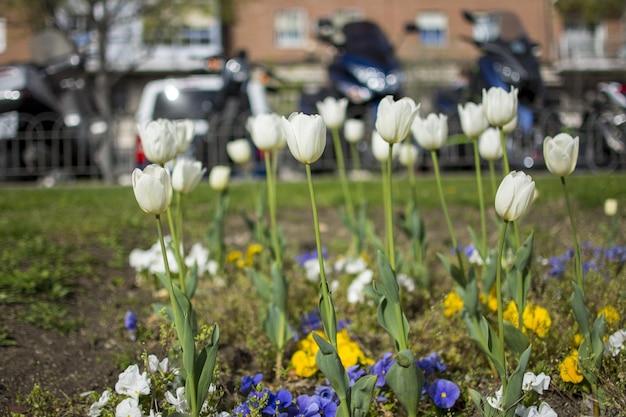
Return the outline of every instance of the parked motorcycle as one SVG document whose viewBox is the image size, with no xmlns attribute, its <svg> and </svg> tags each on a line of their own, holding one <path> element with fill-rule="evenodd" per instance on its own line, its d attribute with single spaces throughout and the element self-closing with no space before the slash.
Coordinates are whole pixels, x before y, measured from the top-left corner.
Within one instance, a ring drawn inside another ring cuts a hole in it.
<svg viewBox="0 0 626 417">
<path fill-rule="evenodd" d="M 618 82 L 600 82 L 587 103 L 591 103 L 584 115 L 580 134 L 582 143 L 579 151 L 584 157 L 584 162 L 591 171 L 611 172 L 626 162 L 626 85 Z"/>
<path fill-rule="evenodd" d="M 518 111 L 517 128 L 508 140 L 507 145 L 511 165 L 531 168 L 540 155 L 539 151 L 544 137 L 558 133 L 562 126 L 557 112 L 546 104 L 545 97 L 545 88 L 540 71 L 540 66 L 535 54 L 536 43 L 529 39 L 517 15 L 510 12 L 487 12 L 475 13 L 464 11 L 462 16 L 472 24 L 472 38 L 466 39 L 482 52 L 476 64 L 469 69 L 466 74 L 467 82 L 436 93 L 433 102 L 436 110 L 449 116 L 451 135 L 461 133 L 457 105 L 467 101 L 482 102 L 482 89 L 501 87 L 508 91 L 512 86 L 518 89 Z M 472 163 L 471 150 L 463 149 L 468 164 Z"/>
<path fill-rule="evenodd" d="M 341 28 L 336 28 L 330 20 L 323 19 L 318 22 L 318 40 L 326 45 L 330 45 L 335 51 L 332 61 L 328 67 L 328 85 L 310 91 L 305 89 L 300 98 L 300 110 L 305 113 L 312 114 L 317 112 L 316 103 L 329 96 L 337 98 L 348 97 L 347 117 L 363 119 L 371 131 L 373 127 L 378 104 L 383 97 L 390 95 L 401 98 L 405 76 L 395 55 L 393 46 L 384 33 L 376 23 L 369 21 L 356 21 L 347 23 Z M 327 146 L 321 164 L 317 165 L 318 169 L 334 169 L 334 153 L 331 146 Z M 375 160 L 365 151 L 361 161 L 366 168 L 368 163 L 373 164 Z"/>
<path fill-rule="evenodd" d="M 59 34 L 45 32 L 34 40 L 49 45 L 53 53 L 47 51 L 35 61 L 4 66 L 0 68 L 0 179 L 38 179 L 51 174 L 70 175 L 97 175 L 97 169 L 92 162 L 92 146 L 107 130 L 107 124 L 98 118 L 93 102 L 87 90 L 83 76 L 83 62 L 80 56 L 74 52 L 71 45 L 59 42 Z"/>
</svg>

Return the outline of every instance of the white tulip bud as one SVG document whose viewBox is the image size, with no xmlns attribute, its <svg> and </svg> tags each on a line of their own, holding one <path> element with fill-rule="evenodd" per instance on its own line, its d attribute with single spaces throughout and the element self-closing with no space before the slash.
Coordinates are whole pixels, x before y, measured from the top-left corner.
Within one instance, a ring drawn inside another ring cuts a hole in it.
<svg viewBox="0 0 626 417">
<path fill-rule="evenodd" d="M 356 143 L 360 141 L 364 138 L 365 132 L 365 124 L 362 120 L 358 119 L 349 119 L 345 121 L 344 128 L 344 136 L 347 142 L 352 143 Z"/>
<path fill-rule="evenodd" d="M 466 136 L 473 139 L 477 138 L 488 128 L 489 124 L 484 115 L 482 104 L 477 104 L 472 102 L 468 102 L 463 105 L 459 104 L 458 109 L 459 117 L 462 129 Z"/>
<path fill-rule="evenodd" d="M 171 202 L 172 194 L 171 178 L 168 170 L 156 164 L 151 164 L 142 169 L 136 168 L 131 175 L 134 194 L 141 209 L 148 214 L 158 215 L 166 211 Z"/>
<path fill-rule="evenodd" d="M 144 153 L 147 159 L 151 162 L 157 164 L 164 164 L 174 158 L 177 154 L 176 131 L 175 125 L 171 120 L 165 119 L 160 119 L 140 124 L 137 127 Z"/>
<path fill-rule="evenodd" d="M 348 98 L 337 99 L 329 96 L 322 101 L 317 102 L 316 105 L 318 111 L 328 129 L 339 129 L 345 121 L 348 102 Z"/>
<path fill-rule="evenodd" d="M 226 144 L 226 149 L 227 153 L 231 160 L 238 164 L 242 165 L 247 163 L 250 161 L 252 154 L 252 150 L 250 144 L 246 138 L 242 138 L 231 141 Z"/>
<path fill-rule="evenodd" d="M 609 198 L 605 200 L 604 205 L 604 211 L 607 216 L 611 217 L 616 215 L 617 214 L 618 206 L 618 201 L 613 198 Z"/>
<path fill-rule="evenodd" d="M 318 160 L 323 154 L 326 144 L 326 126 L 321 116 L 317 115 L 308 115 L 301 113 L 292 113 L 288 119 L 282 118 L 284 133 L 290 151 L 296 160 L 306 164 L 310 164 Z"/>
<path fill-rule="evenodd" d="M 549 136 L 545 138 L 543 145 L 543 154 L 545 163 L 549 171 L 556 176 L 563 177 L 570 175 L 575 169 L 577 162 L 579 150 L 579 137 L 574 138 L 570 135 L 565 133 L 560 133 L 553 138 Z"/>
<path fill-rule="evenodd" d="M 489 127 L 480 135 L 478 143 L 479 153 L 482 158 L 488 161 L 495 161 L 499 159 L 503 156 L 503 152 L 501 144 L 500 133 L 498 129 L 493 127 Z"/>
<path fill-rule="evenodd" d="M 218 165 L 212 168 L 209 175 L 209 183 L 212 188 L 217 191 L 221 191 L 226 189 L 228 187 L 230 178 L 231 170 L 230 166 Z"/>
<path fill-rule="evenodd" d="M 534 199 L 535 193 L 535 184 L 530 176 L 521 171 L 512 171 L 502 181 L 496 193 L 495 200 L 495 209 L 499 216 L 507 221 L 514 221 L 518 219 L 526 213 Z"/>
<path fill-rule="evenodd" d="M 402 98 L 398 101 L 394 101 L 393 97 L 389 95 L 383 98 L 379 104 L 377 114 L 375 125 L 379 135 L 388 143 L 398 143 L 405 139 L 410 132 L 413 121 L 419 111 L 419 104 L 416 105 L 413 99 L 406 97 Z"/>
<path fill-rule="evenodd" d="M 280 148 L 284 141 L 284 135 L 282 127 L 281 116 L 275 113 L 271 113 L 269 114 L 261 114 L 254 116 L 250 116 L 247 121 L 247 128 L 250 133 L 254 145 L 259 149 L 265 151 L 272 151 Z"/>
<path fill-rule="evenodd" d="M 194 161 L 182 158 L 177 161 L 172 173 L 172 188 L 176 191 L 185 194 L 189 193 L 195 189 L 200 182 L 206 171 L 206 167 L 203 170 L 201 161 Z"/>
<path fill-rule="evenodd" d="M 444 145 L 448 135 L 448 131 L 447 116 L 443 114 L 438 114 L 430 113 L 424 120 L 420 116 L 415 117 L 411 130 L 419 145 L 423 148 L 429 150 L 438 150 Z"/>
<path fill-rule="evenodd" d="M 482 89 L 482 102 L 484 115 L 491 125 L 498 127 L 504 126 L 513 120 L 517 114 L 518 98 L 518 90 L 513 86 L 509 92 L 500 87 L 492 87 L 488 90 Z"/>
<path fill-rule="evenodd" d="M 192 119 L 186 119 L 182 120 L 178 120 L 174 122 L 176 132 L 175 139 L 176 137 L 177 154 L 181 154 L 185 152 L 189 147 L 193 140 L 195 131 L 195 125 Z"/>
</svg>

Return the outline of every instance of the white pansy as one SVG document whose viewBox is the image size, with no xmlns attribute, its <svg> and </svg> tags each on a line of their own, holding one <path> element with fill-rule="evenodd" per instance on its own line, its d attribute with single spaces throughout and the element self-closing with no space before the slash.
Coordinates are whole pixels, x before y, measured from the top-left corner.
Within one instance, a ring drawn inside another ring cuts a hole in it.
<svg viewBox="0 0 626 417">
<path fill-rule="evenodd" d="M 606 354 L 614 357 L 618 355 L 622 351 L 624 347 L 624 343 L 626 342 L 626 329 L 622 329 L 617 331 L 608 337 L 608 339 L 605 345 L 605 350 Z"/>
<path fill-rule="evenodd" d="M 144 417 L 141 409 L 136 398 L 126 398 L 119 403 L 116 408 L 115 417 Z"/>
<path fill-rule="evenodd" d="M 97 401 L 91 405 L 88 413 L 88 417 L 99 417 L 101 414 L 103 406 L 104 408 L 108 404 L 111 394 L 110 390 L 105 390 Z"/>
<path fill-rule="evenodd" d="M 503 395 L 503 391 L 502 386 L 494 393 L 494 396 L 487 396 L 486 399 L 488 404 L 493 408 L 497 410 L 503 411 L 502 404 Z"/>
<path fill-rule="evenodd" d="M 365 301 L 365 295 L 364 291 L 366 286 L 371 283 L 374 275 L 374 272 L 370 269 L 365 269 L 357 275 L 353 281 L 350 284 L 347 291 L 347 301 L 350 303 L 361 303 Z"/>
<path fill-rule="evenodd" d="M 548 389 L 551 379 L 551 377 L 542 372 L 538 375 L 536 375 L 532 372 L 526 372 L 523 377 L 522 388 L 524 391 L 528 391 L 533 390 L 539 394 L 543 394 L 543 391 Z"/>
<path fill-rule="evenodd" d="M 146 372 L 140 374 L 138 366 L 135 364 L 129 366 L 124 372 L 119 375 L 118 380 L 115 386 L 115 389 L 118 394 L 125 395 L 136 399 L 141 395 L 146 395 L 150 394 L 150 382 L 147 376 Z"/>
<path fill-rule="evenodd" d="M 169 365 L 169 360 L 167 357 L 160 361 L 159 361 L 157 356 L 151 353 L 148 357 L 148 368 L 150 372 L 154 374 L 158 371 L 164 374 L 168 373 Z"/>
<path fill-rule="evenodd" d="M 168 391 L 165 394 L 165 398 L 167 402 L 173 406 L 176 411 L 180 413 L 184 413 L 188 411 L 188 406 L 185 397 L 185 387 L 177 387 L 175 395 Z"/>
</svg>

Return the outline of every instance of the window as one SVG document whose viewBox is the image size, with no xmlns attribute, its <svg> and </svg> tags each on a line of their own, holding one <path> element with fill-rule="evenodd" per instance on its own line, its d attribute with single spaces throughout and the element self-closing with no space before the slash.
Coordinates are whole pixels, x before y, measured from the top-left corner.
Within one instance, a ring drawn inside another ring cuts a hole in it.
<svg viewBox="0 0 626 417">
<path fill-rule="evenodd" d="M 448 19 L 446 14 L 442 12 L 424 12 L 418 14 L 416 21 L 419 31 L 419 38 L 422 45 L 439 47 L 447 45 L 448 27 Z"/>
<path fill-rule="evenodd" d="M 7 45 L 7 30 L 6 19 L 2 17 L 0 17 L 0 53 L 2 53 L 6 51 Z"/>
<path fill-rule="evenodd" d="M 364 20 L 364 15 L 361 9 L 338 9 L 333 14 L 333 23 L 335 27 L 340 28 L 347 23 L 355 21 Z"/>
<path fill-rule="evenodd" d="M 274 43 L 279 48 L 302 48 L 306 47 L 307 41 L 307 16 L 305 11 L 301 9 L 286 9 L 277 11 L 274 17 Z"/>
</svg>

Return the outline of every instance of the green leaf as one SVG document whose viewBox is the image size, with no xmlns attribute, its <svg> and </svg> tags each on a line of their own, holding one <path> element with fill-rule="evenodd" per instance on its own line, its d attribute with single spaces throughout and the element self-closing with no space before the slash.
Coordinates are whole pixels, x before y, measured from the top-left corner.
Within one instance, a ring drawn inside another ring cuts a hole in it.
<svg viewBox="0 0 626 417">
<path fill-rule="evenodd" d="M 272 283 L 272 302 L 286 315 L 287 298 L 288 290 L 288 285 L 287 281 L 284 276 L 280 267 L 277 262 L 273 262 L 271 267 Z"/>
<path fill-rule="evenodd" d="M 413 355 L 410 350 L 406 349 L 397 354 L 396 360 L 386 375 L 386 381 L 398 400 L 404 407 L 407 411 L 408 415 L 416 415 L 423 385 L 424 385 L 424 376 L 421 370 L 417 366 Z"/>
<path fill-rule="evenodd" d="M 377 375 L 365 375 L 357 380 L 350 389 L 350 403 L 351 417 L 365 417 L 369 416 L 369 410 L 375 385 L 377 379 Z"/>
<path fill-rule="evenodd" d="M 466 283 L 466 279 L 461 270 L 458 266 L 454 265 L 445 257 L 441 254 L 436 254 L 442 262 L 449 275 L 454 279 L 456 283 L 460 285 L 461 287 L 465 287 Z"/>
<path fill-rule="evenodd" d="M 273 303 L 270 303 L 268 307 L 267 313 L 263 323 L 263 328 L 265 333 L 278 351 L 283 351 L 287 343 L 287 342 L 293 338 L 293 333 L 287 322 L 286 312 L 282 310 Z"/>
<path fill-rule="evenodd" d="M 487 297 L 490 291 L 496 280 L 498 263 L 497 258 L 495 251 L 491 251 L 487 257 L 488 261 L 486 262 L 485 267 L 483 271 L 482 281 L 483 285 L 483 292 Z"/>
<path fill-rule="evenodd" d="M 317 333 L 313 333 L 313 337 L 319 347 L 316 357 L 316 364 L 322 372 L 328 379 L 340 398 L 346 399 L 349 393 L 349 379 L 344 367 L 335 348 Z"/>
<path fill-rule="evenodd" d="M 516 253 L 514 262 L 515 268 L 518 271 L 523 275 L 526 275 L 530 267 L 532 256 L 534 237 L 534 232 L 529 235 L 529 236 L 522 246 L 519 247 Z"/>
<path fill-rule="evenodd" d="M 260 298 L 266 302 L 270 302 L 272 298 L 272 283 L 265 275 L 253 268 L 246 268 L 247 274 L 250 279 L 255 287 L 257 294 Z"/>
<path fill-rule="evenodd" d="M 219 339 L 220 334 L 218 325 L 216 323 L 213 328 L 210 345 L 203 348 L 200 354 L 196 360 L 196 375 L 199 375 L 197 387 L 197 393 L 198 397 L 196 402 L 197 406 L 197 411 L 201 409 L 207 397 L 211 383 L 212 382 L 217 358 Z"/>
<path fill-rule="evenodd" d="M 530 343 L 528 337 L 521 331 L 512 324 L 507 321 L 504 321 L 504 337 L 506 345 L 518 355 L 520 355 L 529 347 Z"/>
<path fill-rule="evenodd" d="M 525 373 L 531 352 L 531 346 L 527 346 L 529 347 L 521 354 L 518 366 L 511 376 L 509 378 L 506 385 L 506 390 L 503 394 L 502 404 L 507 416 L 511 416 L 514 415 L 516 406 L 523 396 L 522 386 L 524 373 Z"/>
<path fill-rule="evenodd" d="M 186 294 L 189 299 L 192 299 L 195 294 L 197 288 L 198 274 L 198 268 L 197 263 L 194 263 L 193 268 L 189 269 L 185 280 L 185 286 Z"/>
<path fill-rule="evenodd" d="M 478 287 L 477 280 L 472 277 L 466 287 L 463 295 L 463 307 L 466 312 L 472 316 L 476 316 L 478 313 L 479 298 L 478 295 L 479 290 Z"/>
<path fill-rule="evenodd" d="M 589 320 L 590 319 L 589 312 L 584 303 L 584 299 L 582 291 L 575 282 L 572 282 L 574 289 L 569 301 L 574 313 L 576 319 L 584 338 L 585 337 L 589 337 L 590 333 L 590 329 Z"/>
</svg>

